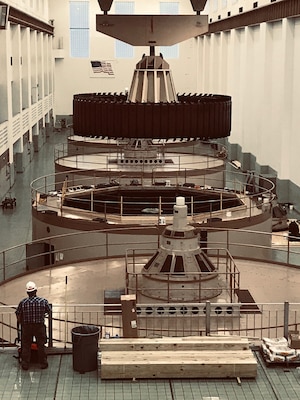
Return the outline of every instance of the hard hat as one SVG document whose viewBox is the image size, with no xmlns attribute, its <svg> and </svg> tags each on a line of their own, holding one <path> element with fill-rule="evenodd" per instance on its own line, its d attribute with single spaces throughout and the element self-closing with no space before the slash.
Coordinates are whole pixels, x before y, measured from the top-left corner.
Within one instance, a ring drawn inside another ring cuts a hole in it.
<svg viewBox="0 0 300 400">
<path fill-rule="evenodd" d="M 34 282 L 30 281 L 28 283 L 27 281 L 26 287 L 26 291 L 28 292 L 32 292 L 37 290 L 36 284 Z"/>
</svg>

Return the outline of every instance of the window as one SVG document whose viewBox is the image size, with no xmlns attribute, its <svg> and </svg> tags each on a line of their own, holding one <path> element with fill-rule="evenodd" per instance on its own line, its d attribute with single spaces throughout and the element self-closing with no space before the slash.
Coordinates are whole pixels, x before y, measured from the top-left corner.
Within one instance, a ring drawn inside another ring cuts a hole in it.
<svg viewBox="0 0 300 400">
<path fill-rule="evenodd" d="M 175 259 L 175 263 L 174 272 L 177 273 L 182 273 L 184 272 L 184 268 L 183 257 L 181 256 L 176 256 Z"/>
<path fill-rule="evenodd" d="M 179 7 L 179 3 L 177 2 L 161 2 L 160 5 L 160 14 L 169 14 L 171 15 L 178 14 Z"/>
<path fill-rule="evenodd" d="M 7 21 L 8 17 L 8 7 L 10 6 L 4 5 L 0 5 L 0 28 L 6 28 Z"/>
<path fill-rule="evenodd" d="M 167 255 L 167 256 L 164 262 L 160 272 L 163 273 L 169 273 L 171 268 L 172 259 L 172 255 Z"/>
<path fill-rule="evenodd" d="M 89 2 L 85 1 L 70 1 L 70 47 L 71 57 L 84 58 L 89 58 Z"/>
<path fill-rule="evenodd" d="M 147 270 L 148 270 L 153 263 L 156 258 L 157 257 L 159 253 L 157 251 L 151 258 L 144 266 L 144 269 Z"/>
<path fill-rule="evenodd" d="M 179 46 L 180 45 L 176 44 L 172 46 L 160 46 L 160 51 L 165 59 L 179 58 Z"/>
<path fill-rule="evenodd" d="M 210 271 L 207 266 L 203 259 L 202 258 L 199 254 L 195 254 L 195 257 L 198 264 L 199 268 L 201 272 L 210 272 Z"/>
<path fill-rule="evenodd" d="M 115 52 L 116 58 L 133 58 L 134 54 L 134 47 L 128 44 L 118 40 L 116 40 L 115 45 Z M 134 14 L 134 2 L 115 2 L 115 13 L 118 14 L 130 14 L 130 15 Z"/>
<path fill-rule="evenodd" d="M 116 58 L 132 58 L 134 55 L 134 47 L 124 42 L 117 40 L 116 39 L 115 48 L 115 52 Z"/>
<path fill-rule="evenodd" d="M 160 5 L 160 14 L 165 15 L 175 15 L 179 14 L 179 3 L 177 2 L 161 2 Z M 176 44 L 172 46 L 160 46 L 160 52 L 162 53 L 163 57 L 167 59 L 178 58 L 179 56 L 179 46 L 180 45 Z"/>
<path fill-rule="evenodd" d="M 174 237 L 176 237 L 179 238 L 177 237 L 183 238 L 185 235 L 185 233 L 180 231 L 174 231 Z"/>
</svg>

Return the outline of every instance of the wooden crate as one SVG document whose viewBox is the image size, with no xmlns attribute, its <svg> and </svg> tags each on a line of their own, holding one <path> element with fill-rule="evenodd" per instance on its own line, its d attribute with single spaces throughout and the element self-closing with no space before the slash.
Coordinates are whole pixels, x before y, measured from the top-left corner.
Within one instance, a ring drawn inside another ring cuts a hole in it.
<svg viewBox="0 0 300 400">
<path fill-rule="evenodd" d="M 132 339 L 120 338 L 116 340 L 110 340 L 102 339 L 100 343 L 100 348 L 102 352 L 107 351 L 142 351 L 167 350 L 171 351 L 182 350 L 207 350 L 208 348 L 211 350 L 224 350 L 228 349 L 233 350 L 244 350 L 249 349 L 249 343 L 248 339 L 237 336 L 225 336 L 221 338 L 212 336 L 192 336 L 190 337 L 175 337 L 153 338 L 138 338 Z"/>
<path fill-rule="evenodd" d="M 145 339 L 104 339 L 100 340 L 101 362 L 100 375 L 102 379 L 135 379 L 182 378 L 244 378 L 255 378 L 257 374 L 257 363 L 246 338 L 226 336 L 227 337 L 204 337 Z"/>
</svg>

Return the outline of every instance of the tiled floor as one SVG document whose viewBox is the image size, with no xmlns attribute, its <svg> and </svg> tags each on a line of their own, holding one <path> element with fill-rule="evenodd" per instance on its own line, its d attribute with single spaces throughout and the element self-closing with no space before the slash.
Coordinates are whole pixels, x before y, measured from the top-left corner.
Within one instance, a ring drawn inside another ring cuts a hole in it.
<svg viewBox="0 0 300 400">
<path fill-rule="evenodd" d="M 204 400 L 242 400 L 246 399 L 265 400 L 300 400 L 300 370 L 290 366 L 271 367 L 267 368 L 258 355 L 258 375 L 256 379 L 247 380 L 242 378 L 240 385 L 236 379 L 197 379 L 173 380 L 101 381 L 98 371 L 81 374 L 73 370 L 72 354 L 48 355 L 49 368 L 41 371 L 37 366 L 33 366 L 27 371 L 22 370 L 18 361 L 15 357 L 17 353 L 16 348 L 0 348 L 0 400 L 17 399 L 53 399 L 72 400 L 85 399 L 122 400 L 141 399 L 146 400 L 158 399 L 187 400 L 191 399 Z M 34 178 L 53 172 L 53 148 L 55 144 L 66 140 L 66 134 L 58 133 L 48 139 L 47 144 L 41 149 L 39 153 L 35 153 L 33 161 L 23 174 L 18 174 L 16 184 L 11 193 L 17 198 L 17 208 L 13 210 L 6 210 L 0 213 L 0 250 L 31 240 L 30 183 Z M 16 303 L 23 294 L 16 290 L 14 301 L 10 298 L 8 303 Z"/>
<path fill-rule="evenodd" d="M 97 370 L 81 374 L 73 370 L 72 354 L 48 356 L 49 366 L 48 370 L 41 370 L 36 366 L 32 366 L 27 372 L 21 369 L 18 361 L 15 357 L 16 349 L 0 349 L 0 399 L 5 400 L 23 399 L 38 400 L 43 399 L 48 400 L 52 399 L 61 400 L 97 399 L 110 400 L 160 400 L 164 399 L 181 400 L 247 400 L 251 399 L 260 400 L 295 400 L 300 399 L 300 371 L 295 368 L 272 367 L 267 368 L 259 357 L 258 370 L 258 375 L 256 379 L 242 379 L 240 383 L 234 379 L 205 379 L 135 380 L 102 381 Z"/>
<path fill-rule="evenodd" d="M 0 251 L 32 240 L 31 219 L 31 196 L 30 185 L 33 180 L 42 176 L 54 173 L 54 146 L 60 143 L 65 142 L 70 132 L 66 130 L 65 132 L 56 133 L 47 138 L 46 143 L 38 152 L 33 153 L 33 157 L 31 162 L 26 168 L 24 172 L 16 174 L 16 181 L 11 191 L 11 196 L 16 198 L 17 202 L 16 208 L 10 209 L 0 210 Z"/>
</svg>

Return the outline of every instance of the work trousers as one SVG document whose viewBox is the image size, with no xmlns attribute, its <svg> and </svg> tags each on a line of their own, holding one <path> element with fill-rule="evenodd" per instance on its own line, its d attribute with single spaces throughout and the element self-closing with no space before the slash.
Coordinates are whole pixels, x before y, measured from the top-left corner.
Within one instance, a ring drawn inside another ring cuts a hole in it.
<svg viewBox="0 0 300 400">
<path fill-rule="evenodd" d="M 22 356 L 22 363 L 27 365 L 30 363 L 31 351 L 31 345 L 33 341 L 33 337 L 35 337 L 37 345 L 38 351 L 38 359 L 40 364 L 43 364 L 47 362 L 47 358 L 45 350 L 45 344 L 47 341 L 46 332 L 46 328 L 45 324 L 41 323 L 32 323 L 28 324 L 22 324 L 21 342 Z"/>
</svg>

